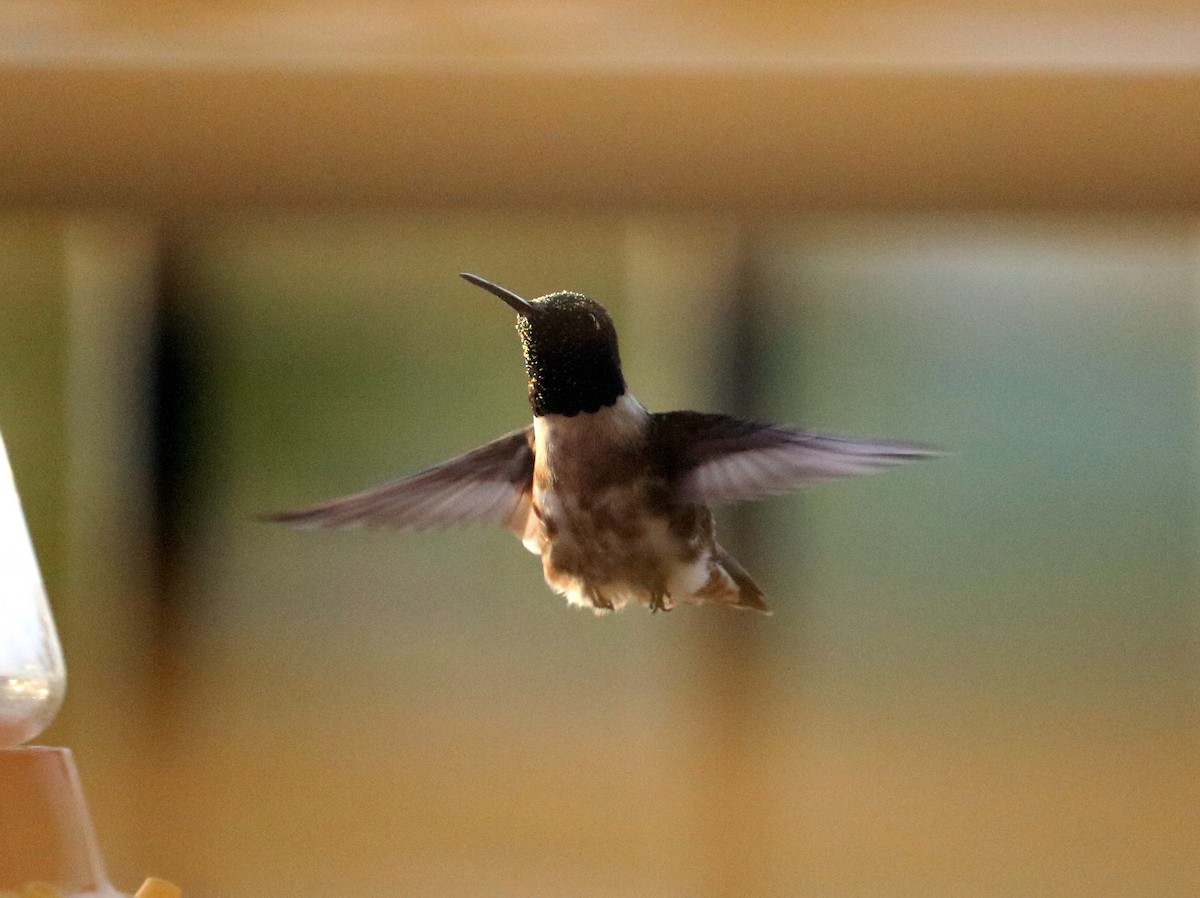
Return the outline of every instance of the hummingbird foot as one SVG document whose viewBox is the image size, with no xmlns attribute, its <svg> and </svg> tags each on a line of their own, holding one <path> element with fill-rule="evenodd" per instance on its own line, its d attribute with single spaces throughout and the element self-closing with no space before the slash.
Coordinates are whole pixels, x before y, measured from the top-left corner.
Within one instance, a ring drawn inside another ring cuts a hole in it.
<svg viewBox="0 0 1200 898">
<path fill-rule="evenodd" d="M 593 590 L 589 595 L 594 610 L 598 612 L 611 611 L 615 608 L 612 601 L 602 594 Z"/>
<path fill-rule="evenodd" d="M 665 602 L 665 593 L 659 592 L 654 592 L 651 596 L 649 607 L 652 614 L 656 613 L 660 611 L 668 612 L 672 610 L 673 606 L 668 606 Z"/>
</svg>

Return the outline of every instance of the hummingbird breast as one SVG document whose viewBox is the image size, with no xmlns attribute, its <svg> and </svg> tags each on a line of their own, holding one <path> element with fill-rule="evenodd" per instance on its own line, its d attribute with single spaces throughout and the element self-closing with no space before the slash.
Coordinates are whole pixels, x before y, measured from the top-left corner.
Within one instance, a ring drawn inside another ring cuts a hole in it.
<svg viewBox="0 0 1200 898">
<path fill-rule="evenodd" d="M 635 601 L 670 607 L 669 595 L 696 592 L 710 579 L 713 526 L 711 512 L 703 505 L 673 503 L 667 477 L 655 467 L 647 446 L 648 412 L 628 393 L 613 406 L 574 416 L 541 415 L 535 419 L 535 460 L 530 522 L 525 535 L 525 545 L 542 557 L 546 581 L 573 604 L 605 611 Z"/>
</svg>

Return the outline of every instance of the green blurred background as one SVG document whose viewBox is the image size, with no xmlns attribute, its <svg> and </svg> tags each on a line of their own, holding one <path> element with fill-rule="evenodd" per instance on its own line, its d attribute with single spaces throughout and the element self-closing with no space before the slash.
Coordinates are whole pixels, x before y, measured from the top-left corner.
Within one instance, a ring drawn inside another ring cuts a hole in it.
<svg viewBox="0 0 1200 898">
<path fill-rule="evenodd" d="M 124 115 L 153 114 L 163 90 L 174 119 L 129 136 L 145 177 L 84 164 L 88 146 L 118 146 L 127 119 L 109 115 L 55 160 L 44 182 L 0 178 L 10 202 L 0 217 L 0 420 L 47 579 L 71 674 L 66 707 L 43 741 L 74 748 L 113 879 L 128 889 L 153 872 L 199 896 L 315 898 L 320 895 L 605 896 L 1191 896 L 1200 891 L 1197 749 L 1197 366 L 1200 231 L 1182 166 L 1198 124 L 1179 125 L 1172 144 L 1125 153 L 1151 122 L 1170 122 L 1193 83 L 1062 73 L 989 79 L 942 68 L 918 91 L 904 73 L 843 81 L 801 71 L 792 83 L 759 83 L 752 52 L 726 80 L 706 67 L 684 93 L 721 122 L 734 146 L 721 152 L 679 120 L 622 106 L 652 66 L 586 88 L 609 155 L 572 156 L 589 134 L 567 126 L 563 150 L 504 171 L 532 193 L 491 185 L 489 147 L 445 124 L 428 184 L 419 166 L 387 180 L 339 167 L 370 135 L 338 144 L 329 110 L 299 111 L 331 71 L 231 74 L 116 64 L 113 71 L 10 60 L 30 106 L 60 78 L 143 103 Z M 469 449 L 529 419 L 512 312 L 455 276 L 472 270 L 526 295 L 580 289 L 614 313 L 629 384 L 647 407 L 722 410 L 835 431 L 932 443 L 951 452 L 938 461 L 721 512 L 722 539 L 756 576 L 776 611 L 769 619 L 708 608 L 596 618 L 569 609 L 542 584 L 540 564 L 505 531 L 299 533 L 257 522 L 255 516 L 360 488 Z M 519 119 L 496 145 L 515 160 L 576 86 L 562 74 L 512 63 L 517 88 L 500 87 L 486 65 L 447 88 L 398 74 L 397 91 L 425 91 L 424 119 L 487 107 Z M 313 141 L 278 179 L 247 164 L 270 144 L 228 124 L 274 96 L 281 130 L 309 128 Z M 792 195 L 772 193 L 789 170 L 823 160 L 807 143 L 773 170 L 745 164 L 815 109 L 837 153 Z M 99 47 L 126 25 L 169 59 L 175 32 L 118 7 L 94 27 Z M 722 19 L 730 55 L 751 35 L 770 50 L 771 16 Z M 1093 134 L 1048 133 L 1040 127 L 1086 94 Z M 391 107 L 385 144 L 425 146 Z M 788 128 L 746 112 L 784 97 Z M 189 141 L 212 128 L 212 144 L 183 148 L 170 127 L 192 121 Z M 1133 123 L 1117 115 L 1132 92 L 1146 103 Z M 346 129 L 379 124 L 351 103 Z M 663 132 L 611 148 L 615 132 L 648 133 Z M 313 170 L 311 195 L 285 176 Z M 864 118 L 898 125 L 881 141 Z M 899 187 L 859 178 L 892 170 Z M 980 25 L 965 6 L 941 14 Z M 45 174 L 35 152 L 15 164 Z M 912 12 L 884 3 L 881 22 Z M 824 177 L 849 191 L 831 200 Z"/>
</svg>

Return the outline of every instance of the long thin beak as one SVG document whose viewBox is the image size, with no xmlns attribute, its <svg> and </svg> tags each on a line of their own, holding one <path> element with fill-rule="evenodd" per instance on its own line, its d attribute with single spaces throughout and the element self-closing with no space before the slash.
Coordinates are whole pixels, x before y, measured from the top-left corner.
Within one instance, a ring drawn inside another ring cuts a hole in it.
<svg viewBox="0 0 1200 898">
<path fill-rule="evenodd" d="M 469 273 L 460 273 L 460 276 L 469 282 L 484 289 L 503 300 L 521 316 L 528 316 L 534 314 L 538 311 L 538 307 L 514 293 L 479 276 Z"/>
</svg>

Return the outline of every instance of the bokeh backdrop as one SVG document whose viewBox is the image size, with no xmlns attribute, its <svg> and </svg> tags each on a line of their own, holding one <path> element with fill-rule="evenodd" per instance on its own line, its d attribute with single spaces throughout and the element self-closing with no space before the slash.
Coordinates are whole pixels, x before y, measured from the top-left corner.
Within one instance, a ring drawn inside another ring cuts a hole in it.
<svg viewBox="0 0 1200 898">
<path fill-rule="evenodd" d="M 236 4 L 152 14 L 128 8 L 12 18 L 4 61 L 11 165 L 0 181 L 0 419 L 52 597 L 70 672 L 67 704 L 43 741 L 74 748 L 113 880 L 130 889 L 149 873 L 179 881 L 188 896 L 317 898 L 321 896 L 1193 896 L 1200 890 L 1197 610 L 1200 219 L 1187 154 L 1200 137 L 1196 77 L 1178 47 L 1195 33 L 1184 8 L 1160 2 L 1133 14 L 1082 1 L 1054 21 L 1016 4 L 820 7 L 806 19 L 767 4 L 742 13 L 604 4 L 565 12 L 547 4 L 385 8 Z M 467 450 L 529 419 L 513 313 L 456 276 L 472 270 L 526 295 L 579 289 L 611 309 L 632 390 L 651 409 L 695 407 L 946 448 L 940 460 L 720 513 L 722 539 L 764 586 L 776 613 L 768 618 L 708 608 L 595 617 L 569 609 L 542 584 L 540 564 L 507 533 L 480 528 L 434 533 L 299 533 L 260 522 L 260 515 L 357 489 Z"/>
</svg>

